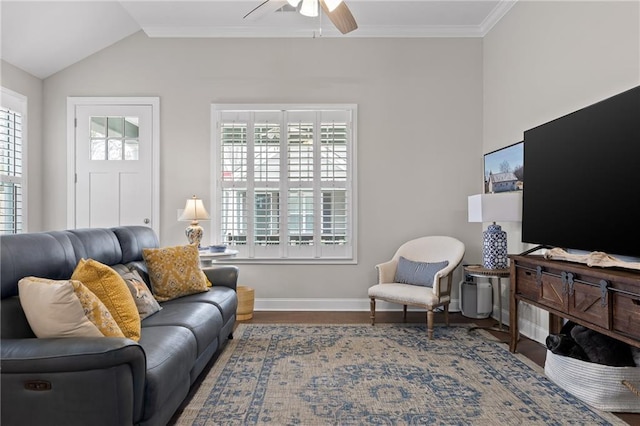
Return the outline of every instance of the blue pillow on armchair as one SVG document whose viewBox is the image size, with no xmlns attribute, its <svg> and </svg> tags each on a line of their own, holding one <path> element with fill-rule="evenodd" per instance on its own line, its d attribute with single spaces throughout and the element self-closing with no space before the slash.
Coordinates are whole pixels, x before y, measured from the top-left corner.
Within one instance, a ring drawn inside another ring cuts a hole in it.
<svg viewBox="0 0 640 426">
<path fill-rule="evenodd" d="M 402 283 L 429 287 L 433 287 L 433 280 L 436 273 L 450 264 L 448 261 L 436 262 L 433 263 L 413 261 L 400 256 L 398 262 L 396 273 L 394 281 L 397 283 Z"/>
</svg>

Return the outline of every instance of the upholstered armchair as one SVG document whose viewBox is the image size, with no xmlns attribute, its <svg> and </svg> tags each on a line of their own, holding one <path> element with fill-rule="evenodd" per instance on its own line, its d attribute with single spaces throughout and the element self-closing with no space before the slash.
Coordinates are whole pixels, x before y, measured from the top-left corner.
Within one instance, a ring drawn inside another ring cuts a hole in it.
<svg viewBox="0 0 640 426">
<path fill-rule="evenodd" d="M 407 306 L 412 306 L 425 308 L 427 312 L 427 326 L 429 339 L 433 339 L 434 309 L 442 306 L 445 316 L 445 324 L 449 325 L 448 310 L 451 298 L 452 280 L 452 275 L 457 266 L 461 263 L 465 252 L 465 245 L 455 238 L 444 236 L 429 236 L 415 239 L 407 242 L 400 246 L 391 260 L 377 265 L 378 277 L 378 284 L 369 288 L 368 293 L 370 298 L 371 324 L 375 325 L 376 299 L 403 305 L 403 317 L 406 321 Z"/>
</svg>

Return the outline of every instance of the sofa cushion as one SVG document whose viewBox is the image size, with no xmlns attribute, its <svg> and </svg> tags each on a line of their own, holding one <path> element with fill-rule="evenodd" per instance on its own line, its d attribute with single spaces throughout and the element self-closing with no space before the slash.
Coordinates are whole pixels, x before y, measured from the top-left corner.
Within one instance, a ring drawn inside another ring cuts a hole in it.
<svg viewBox="0 0 640 426">
<path fill-rule="evenodd" d="M 156 299 L 161 302 L 196 293 L 208 291 L 207 280 L 200 267 L 198 248 L 194 245 L 185 245 L 153 249 L 143 249 L 143 254 Z"/>
<path fill-rule="evenodd" d="M 182 400 L 187 396 L 190 385 L 190 370 L 193 366 L 197 357 L 197 342 L 191 331 L 184 327 L 178 326 L 143 327 L 139 343 L 142 347 L 146 355 L 147 370 L 144 400 L 143 419 L 148 421 L 152 416 L 155 420 L 153 424 L 166 424 Z"/>
<path fill-rule="evenodd" d="M 140 328 L 141 326 L 139 314 L 132 296 L 126 284 L 119 274 L 111 268 L 99 262 L 92 259 L 81 259 L 72 276 L 72 279 L 81 281 L 85 285 L 100 298 L 120 327 L 125 337 L 129 338 L 137 342 L 140 338 Z"/>
<path fill-rule="evenodd" d="M 0 235 L 0 255 L 1 299 L 19 294 L 17 284 L 20 279 L 27 276 L 35 276 L 57 280 L 68 279 L 71 275 L 77 263 L 73 247 L 67 233 L 63 231 L 55 231 L 51 232 Z"/>
<path fill-rule="evenodd" d="M 167 305 L 159 312 L 142 322 L 143 330 L 150 327 L 171 325 L 184 327 L 190 330 L 197 342 L 197 356 L 199 357 L 211 343 L 217 339 L 218 332 L 222 327 L 222 316 L 216 307 L 210 304 L 204 303 L 191 303 L 189 304 L 179 304 Z"/>
<path fill-rule="evenodd" d="M 99 298 L 86 288 L 80 281 L 66 280 L 57 281 L 34 277 L 25 277 L 18 282 L 20 302 L 31 327 L 36 336 L 42 338 L 69 337 L 100 337 L 104 336 L 117 337 L 124 337 L 119 327 Z"/>
<path fill-rule="evenodd" d="M 113 231 L 120 243 L 122 254 L 122 263 L 126 264 L 130 262 L 143 260 L 142 250 L 145 248 L 158 248 L 158 239 L 153 229 L 145 226 L 122 226 L 120 227 L 112 228 Z"/>
<path fill-rule="evenodd" d="M 176 299 L 163 303 L 164 308 L 174 303 L 175 304 L 197 302 L 209 303 L 217 307 L 222 315 L 223 324 L 227 324 L 228 321 L 234 318 L 237 308 L 237 298 L 236 293 L 234 290 L 227 287 L 213 285 L 208 292 L 195 294 L 185 297 Z"/>
<path fill-rule="evenodd" d="M 132 295 L 141 320 L 142 320 L 162 309 L 140 275 L 136 270 L 131 270 L 125 265 L 120 264 L 111 266 L 124 280 Z"/>
<path fill-rule="evenodd" d="M 63 231 L 68 235 L 73 247 L 77 261 L 90 258 L 107 265 L 122 263 L 122 251 L 119 242 L 114 233 L 110 229 L 98 228 L 84 228 L 80 229 L 74 229 Z"/>
</svg>

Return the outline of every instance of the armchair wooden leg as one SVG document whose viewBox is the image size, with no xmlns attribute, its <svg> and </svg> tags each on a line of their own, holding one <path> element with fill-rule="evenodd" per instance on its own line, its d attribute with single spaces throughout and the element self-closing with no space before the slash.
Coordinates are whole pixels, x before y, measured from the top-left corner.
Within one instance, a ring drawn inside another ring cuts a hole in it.
<svg viewBox="0 0 640 426">
<path fill-rule="evenodd" d="M 433 339 L 434 316 L 433 308 L 429 308 L 427 312 L 427 323 L 428 339 L 431 340 Z"/>
<path fill-rule="evenodd" d="M 371 297 L 370 300 L 370 315 L 371 325 L 374 325 L 375 323 L 375 313 L 376 305 L 375 298 Z"/>
<path fill-rule="evenodd" d="M 405 322 L 406 324 L 407 318 L 407 305 L 403 305 L 403 322 Z"/>
<path fill-rule="evenodd" d="M 444 310 L 445 322 L 446 326 L 449 326 L 449 305 L 447 304 L 445 305 L 444 306 Z"/>
</svg>

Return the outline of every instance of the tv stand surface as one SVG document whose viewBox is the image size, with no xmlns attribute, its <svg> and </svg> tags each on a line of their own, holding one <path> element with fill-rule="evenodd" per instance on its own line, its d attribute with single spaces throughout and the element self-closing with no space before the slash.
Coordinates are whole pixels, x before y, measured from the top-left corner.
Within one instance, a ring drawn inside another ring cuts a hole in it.
<svg viewBox="0 0 640 426">
<path fill-rule="evenodd" d="M 538 255 L 519 255 L 511 257 L 510 276 L 511 285 L 510 292 L 510 352 L 516 351 L 519 336 L 518 325 L 518 303 L 521 301 L 548 311 L 550 333 L 559 333 L 563 318 L 570 320 L 606 335 L 640 348 L 640 273 L 628 270 L 598 268 L 576 263 L 554 260 L 548 260 Z"/>
</svg>

